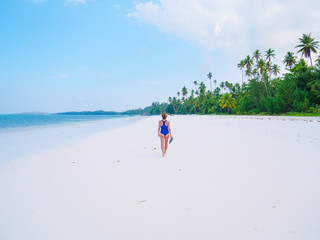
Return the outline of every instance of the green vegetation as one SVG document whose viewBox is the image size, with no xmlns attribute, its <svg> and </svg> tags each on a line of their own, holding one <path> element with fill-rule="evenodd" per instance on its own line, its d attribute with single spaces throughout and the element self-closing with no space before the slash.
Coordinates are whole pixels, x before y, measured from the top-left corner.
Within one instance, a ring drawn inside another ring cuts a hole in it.
<svg viewBox="0 0 320 240">
<path fill-rule="evenodd" d="M 210 90 L 207 90 L 205 83 L 194 81 L 194 89 L 189 90 L 184 86 L 181 91 L 177 93 L 177 97 L 168 97 L 168 103 L 161 103 L 155 102 L 149 107 L 142 110 L 144 113 L 152 115 L 165 111 L 171 114 L 266 114 L 284 114 L 292 116 L 300 115 L 307 116 L 320 115 L 320 60 L 319 56 L 314 67 L 312 64 L 311 54 L 316 54 L 319 47 L 319 42 L 314 40 L 310 34 L 303 34 L 302 38 L 299 38 L 300 44 L 296 45 L 297 53 L 302 53 L 302 58 L 298 60 L 293 52 L 288 52 L 284 57 L 283 63 L 288 72 L 280 76 L 280 66 L 274 63 L 275 53 L 273 49 L 269 49 L 265 52 L 264 59 L 259 49 L 255 51 L 252 56 L 249 55 L 237 65 L 241 72 L 241 79 L 242 84 L 223 81 L 217 84 L 217 80 L 213 81 L 216 89 L 212 90 L 212 80 L 213 74 L 210 72 L 206 75 L 210 82 Z M 310 66 L 306 63 L 310 61 Z"/>
</svg>

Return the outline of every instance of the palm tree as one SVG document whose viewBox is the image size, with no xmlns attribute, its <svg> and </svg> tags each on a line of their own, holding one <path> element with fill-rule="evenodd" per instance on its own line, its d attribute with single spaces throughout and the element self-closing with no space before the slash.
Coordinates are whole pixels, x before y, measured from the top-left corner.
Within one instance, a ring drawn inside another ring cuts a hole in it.
<svg viewBox="0 0 320 240">
<path fill-rule="evenodd" d="M 215 80 L 217 79 L 213 80 L 213 81 L 215 85 L 215 89 L 216 87 L 217 80 Z"/>
<path fill-rule="evenodd" d="M 274 58 L 275 58 L 275 56 L 274 49 L 273 51 L 270 47 L 266 52 L 265 56 L 266 56 L 267 61 L 268 59 L 268 66 L 269 66 L 268 70 L 269 74 L 269 78 L 271 79 L 271 57 Z"/>
<path fill-rule="evenodd" d="M 259 75 L 258 70 L 258 68 L 254 68 L 251 72 L 251 75 L 255 78 Z"/>
<path fill-rule="evenodd" d="M 272 71 L 271 67 L 272 67 L 270 62 L 266 62 L 265 67 L 265 72 L 268 72 L 269 74 L 269 79 L 271 79 L 271 75 Z"/>
<path fill-rule="evenodd" d="M 296 62 L 296 57 L 295 57 L 293 52 L 286 52 L 288 53 L 284 56 L 284 60 L 283 63 L 287 66 L 285 67 L 289 67 L 290 70 L 292 67 Z"/>
<path fill-rule="evenodd" d="M 275 64 L 273 66 L 272 64 L 271 70 L 272 68 L 272 72 L 275 76 L 276 78 L 279 73 L 280 73 L 280 69 L 279 65 Z"/>
<path fill-rule="evenodd" d="M 178 98 L 179 98 L 180 94 L 179 90 L 177 93 Z"/>
<path fill-rule="evenodd" d="M 172 105 L 174 109 L 175 113 L 177 113 L 177 109 L 176 104 L 177 100 L 176 97 L 173 97 L 172 101 Z"/>
<path fill-rule="evenodd" d="M 229 92 L 231 92 L 233 85 L 234 84 L 227 82 L 229 81 L 225 81 L 225 87 L 229 89 Z"/>
<path fill-rule="evenodd" d="M 257 63 L 261 57 L 261 55 L 260 50 L 256 50 L 255 52 L 254 50 L 253 56 L 256 60 Z"/>
<path fill-rule="evenodd" d="M 243 70 L 246 65 L 245 62 L 245 60 L 241 60 L 239 64 L 236 66 L 241 69 L 242 73 L 242 85 L 244 83 L 243 76 Z"/>
<path fill-rule="evenodd" d="M 219 101 L 219 106 L 223 108 L 227 108 L 227 112 L 229 113 L 229 109 L 235 108 L 236 106 L 236 99 L 232 97 L 232 94 L 230 93 L 226 93 L 224 94 L 223 94 Z"/>
<path fill-rule="evenodd" d="M 270 63 L 266 63 L 263 59 L 260 59 L 257 64 L 258 68 L 260 69 L 260 73 L 262 78 L 263 79 L 266 90 L 267 97 L 268 99 L 268 92 L 266 80 L 266 68 L 267 64 L 268 64 Z"/>
<path fill-rule="evenodd" d="M 187 88 L 184 86 L 182 89 L 182 96 L 185 97 L 188 93 Z"/>
<path fill-rule="evenodd" d="M 253 61 L 251 57 L 249 55 L 244 59 L 244 63 L 247 69 L 251 69 L 252 65 L 253 65 Z"/>
<path fill-rule="evenodd" d="M 226 83 L 222 82 L 220 83 L 220 87 L 223 93 L 224 86 L 225 88 L 225 84 Z"/>
<path fill-rule="evenodd" d="M 195 86 L 195 91 L 197 91 L 197 88 L 198 82 L 196 81 L 193 82 Z"/>
<path fill-rule="evenodd" d="M 301 44 L 298 45 L 294 48 L 301 48 L 296 52 L 299 53 L 301 52 L 303 57 L 311 59 L 310 60 L 311 65 L 312 67 L 312 63 L 311 52 L 316 53 L 317 53 L 317 49 L 319 49 L 319 43 L 318 41 L 314 41 L 314 38 L 311 37 L 311 33 L 309 34 L 303 34 L 302 38 L 299 38 Z"/>
<path fill-rule="evenodd" d="M 262 76 L 265 70 L 266 64 L 266 62 L 262 59 L 261 59 L 257 62 L 257 66 L 260 71 L 260 73 Z"/>
<path fill-rule="evenodd" d="M 249 78 L 250 77 L 251 78 L 252 77 L 252 73 L 251 69 L 246 69 L 245 74 L 245 76 Z"/>
<path fill-rule="evenodd" d="M 204 83 L 202 82 L 201 81 L 199 89 L 200 95 L 200 96 L 204 96 L 204 95 L 206 91 L 206 87 Z"/>
<path fill-rule="evenodd" d="M 236 83 L 234 86 L 234 92 L 240 92 L 241 91 L 241 87 L 239 83 Z"/>
<path fill-rule="evenodd" d="M 212 86 L 211 82 L 212 74 L 210 71 L 207 75 L 207 79 L 208 77 L 210 82 L 210 88 L 212 94 Z"/>
<path fill-rule="evenodd" d="M 168 100 L 169 104 L 173 103 L 172 102 L 172 97 L 169 97 Z"/>
<path fill-rule="evenodd" d="M 266 55 L 266 59 L 270 62 L 268 63 L 271 64 L 271 57 L 274 58 L 275 58 L 275 56 L 274 49 L 273 51 L 270 47 L 266 52 L 265 57 Z"/>
<path fill-rule="evenodd" d="M 169 100 L 169 104 L 171 104 L 175 112 L 176 114 L 177 112 L 177 110 L 175 106 L 175 102 L 176 100 L 174 96 L 174 98 L 170 97 L 169 96 L 168 102 Z"/>
<path fill-rule="evenodd" d="M 317 63 L 320 67 L 320 54 L 316 60 Z"/>
</svg>

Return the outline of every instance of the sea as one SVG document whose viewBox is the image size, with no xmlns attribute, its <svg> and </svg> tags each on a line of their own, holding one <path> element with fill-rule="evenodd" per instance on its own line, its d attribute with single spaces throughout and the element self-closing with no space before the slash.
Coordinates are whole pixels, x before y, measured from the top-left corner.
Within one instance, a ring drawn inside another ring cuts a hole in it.
<svg viewBox="0 0 320 240">
<path fill-rule="evenodd" d="M 14 130 L 22 128 L 47 126 L 72 123 L 90 122 L 103 120 L 110 119 L 125 119 L 129 117 L 125 115 L 79 115 L 57 114 L 35 113 L 25 114 L 14 114 L 0 115 L 0 131 L 7 130 Z"/>
<path fill-rule="evenodd" d="M 141 116 L 113 115 L 64 115 L 56 114 L 36 113 L 28 114 L 14 114 L 0 115 L 0 164 L 20 157 L 37 153 L 51 149 L 56 148 L 70 144 L 80 139 L 95 133 L 131 124 L 142 118 Z"/>
</svg>

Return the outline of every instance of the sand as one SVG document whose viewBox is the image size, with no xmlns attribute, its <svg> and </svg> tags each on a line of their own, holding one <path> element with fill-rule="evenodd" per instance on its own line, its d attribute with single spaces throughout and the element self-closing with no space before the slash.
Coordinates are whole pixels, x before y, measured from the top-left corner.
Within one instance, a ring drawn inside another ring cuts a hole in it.
<svg viewBox="0 0 320 240">
<path fill-rule="evenodd" d="M 0 162 L 0 240 L 33 240 L 108 239 L 167 240 L 206 239 L 233 240 L 237 239 L 252 240 L 284 240 L 288 239 L 315 240 L 320 239 L 320 118 L 221 116 L 169 116 L 174 140 L 170 145 L 166 157 L 161 158 L 160 141 L 157 135 L 157 122 L 160 117 L 148 117 L 126 126 L 93 134 L 79 139 L 71 144 L 19 157 L 13 160 Z"/>
</svg>

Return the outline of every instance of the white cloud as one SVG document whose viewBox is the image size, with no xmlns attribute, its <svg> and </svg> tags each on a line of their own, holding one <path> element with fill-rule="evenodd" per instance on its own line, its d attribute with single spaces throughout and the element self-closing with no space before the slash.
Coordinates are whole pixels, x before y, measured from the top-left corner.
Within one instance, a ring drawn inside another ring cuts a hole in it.
<svg viewBox="0 0 320 240">
<path fill-rule="evenodd" d="M 128 15 L 145 23 L 154 25 L 164 33 L 174 35 L 182 38 L 189 42 L 202 45 L 211 50 L 236 46 L 255 46 L 258 44 L 263 47 L 273 48 L 284 47 L 290 44 L 296 43 L 298 38 L 304 33 L 312 32 L 313 35 L 320 32 L 320 26 L 318 23 L 320 20 L 320 1 L 316 0 L 308 0 L 302 4 L 300 0 L 272 0 L 268 1 L 264 0 L 257 0 L 253 1 L 247 0 L 159 0 L 136 4 L 134 11 Z"/>
</svg>

